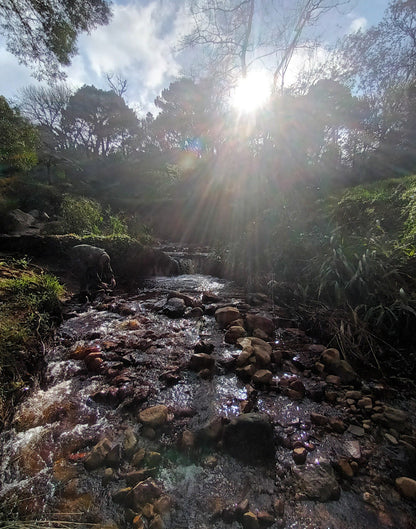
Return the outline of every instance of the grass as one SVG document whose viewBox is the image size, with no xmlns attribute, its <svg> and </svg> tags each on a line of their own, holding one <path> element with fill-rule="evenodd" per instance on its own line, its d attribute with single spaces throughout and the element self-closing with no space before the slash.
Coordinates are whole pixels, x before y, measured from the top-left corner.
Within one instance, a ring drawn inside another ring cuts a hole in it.
<svg viewBox="0 0 416 529">
<path fill-rule="evenodd" d="M 42 359 L 42 343 L 53 327 L 54 323 L 60 316 L 60 298 L 65 291 L 56 278 L 33 266 L 27 260 L 2 259 L 0 263 L 0 422 L 4 424 L 8 419 L 10 412 L 10 408 L 19 396 L 23 387 L 30 383 L 36 372 Z"/>
</svg>

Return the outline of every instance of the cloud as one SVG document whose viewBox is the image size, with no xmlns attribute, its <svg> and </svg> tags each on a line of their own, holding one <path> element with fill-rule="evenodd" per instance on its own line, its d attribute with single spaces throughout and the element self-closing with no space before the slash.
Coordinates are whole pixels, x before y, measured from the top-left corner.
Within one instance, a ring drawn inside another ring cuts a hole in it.
<svg viewBox="0 0 416 529">
<path fill-rule="evenodd" d="M 80 55 L 76 57 L 67 71 L 69 80 L 78 86 L 84 84 L 94 84 L 99 87 L 105 87 L 105 73 L 116 73 L 128 80 L 128 99 L 143 106 L 147 102 L 151 102 L 168 82 L 180 74 L 181 69 L 173 50 L 180 36 L 187 28 L 186 18 L 181 8 L 174 3 L 155 0 L 145 5 L 131 3 L 113 6 L 113 16 L 109 25 L 100 27 L 89 35 L 82 35 L 79 42 Z"/>
<path fill-rule="evenodd" d="M 2 73 L 2 81 L 0 87 L 0 95 L 4 95 L 9 101 L 14 97 L 21 88 L 30 84 L 33 84 L 34 80 L 30 75 L 28 68 L 23 65 L 19 64 L 17 59 L 5 49 L 5 43 L 2 39 L 0 42 L 0 70 Z"/>
<path fill-rule="evenodd" d="M 360 30 L 364 30 L 368 27 L 368 22 L 366 18 L 364 17 L 358 17 L 353 19 L 349 27 L 348 33 L 354 33 Z"/>
</svg>

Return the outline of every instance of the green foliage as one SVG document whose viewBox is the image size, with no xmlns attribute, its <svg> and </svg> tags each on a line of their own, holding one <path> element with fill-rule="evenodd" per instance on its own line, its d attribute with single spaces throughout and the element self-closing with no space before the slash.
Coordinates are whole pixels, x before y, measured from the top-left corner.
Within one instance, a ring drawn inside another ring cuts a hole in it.
<svg viewBox="0 0 416 529">
<path fill-rule="evenodd" d="M 4 421 L 10 410 L 7 407 L 7 403 L 15 398 L 15 393 L 31 375 L 31 370 L 40 359 L 39 343 L 51 330 L 54 321 L 60 317 L 60 298 L 65 291 L 56 278 L 34 267 L 25 259 L 16 260 L 0 261 L 0 300 L 2 308 L 0 316 L 0 422 Z"/>
<path fill-rule="evenodd" d="M 7 49 L 18 57 L 21 62 L 35 69 L 37 77 L 54 78 L 61 76 L 60 65 L 68 65 L 72 56 L 76 53 L 76 40 L 79 33 L 91 31 L 95 26 L 108 23 L 110 11 L 107 2 L 103 0 L 61 0 L 55 1 L 47 0 L 40 2 L 36 0 L 3 0 L 0 5 L 0 21 L 7 40 Z"/>
<path fill-rule="evenodd" d="M 64 221 L 64 226 L 67 233 L 74 233 L 79 235 L 94 234 L 99 234 L 103 220 L 102 209 L 100 204 L 94 200 L 83 197 L 77 197 L 69 195 L 65 195 L 62 201 L 61 208 L 61 215 Z"/>
<path fill-rule="evenodd" d="M 36 129 L 30 123 L 20 116 L 19 112 L 15 109 L 11 108 L 4 97 L 0 95 L 0 163 L 11 169 L 26 171 L 36 165 L 37 161 L 36 149 L 38 142 L 38 137 Z"/>
</svg>

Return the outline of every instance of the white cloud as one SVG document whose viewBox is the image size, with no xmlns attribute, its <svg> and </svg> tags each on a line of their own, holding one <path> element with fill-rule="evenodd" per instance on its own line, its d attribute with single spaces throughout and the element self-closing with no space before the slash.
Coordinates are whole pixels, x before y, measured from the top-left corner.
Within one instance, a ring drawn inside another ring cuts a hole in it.
<svg viewBox="0 0 416 529">
<path fill-rule="evenodd" d="M 124 5 L 114 5 L 113 16 L 109 25 L 100 27 L 90 35 L 83 35 L 79 41 L 80 55 L 74 59 L 72 66 L 67 70 L 69 79 L 76 85 L 89 84 L 105 87 L 105 73 L 116 73 L 128 80 L 128 99 L 142 105 L 152 101 L 165 86 L 176 76 L 180 75 L 180 66 L 176 59 L 173 49 L 186 24 L 183 13 L 174 5 L 155 0 L 145 6 L 131 3 Z"/>
<path fill-rule="evenodd" d="M 138 2 L 134 0 L 129 0 L 121 4 L 112 4 L 113 15 L 108 25 L 99 27 L 90 34 L 82 34 L 78 41 L 78 55 L 73 58 L 71 66 L 65 69 L 68 84 L 76 88 L 86 84 L 93 85 L 99 88 L 108 89 L 105 73 L 115 73 L 128 80 L 128 90 L 126 97 L 132 105 L 142 107 L 144 112 L 148 110 L 156 96 L 176 77 L 181 74 L 181 67 L 175 55 L 174 48 L 180 36 L 189 26 L 189 19 L 184 15 L 184 2 L 166 2 L 162 0 L 152 0 L 148 2 Z M 10 98 L 21 88 L 30 84 L 37 84 L 29 69 L 19 64 L 14 56 L 5 51 L 5 45 L 0 40 L 0 68 L 3 73 L 0 83 L 0 93 Z"/>
<path fill-rule="evenodd" d="M 364 17 L 356 17 L 358 18 L 354 18 L 349 27 L 349 33 L 354 33 L 358 31 L 359 30 L 364 30 L 368 27 L 368 22 L 366 18 Z"/>
</svg>

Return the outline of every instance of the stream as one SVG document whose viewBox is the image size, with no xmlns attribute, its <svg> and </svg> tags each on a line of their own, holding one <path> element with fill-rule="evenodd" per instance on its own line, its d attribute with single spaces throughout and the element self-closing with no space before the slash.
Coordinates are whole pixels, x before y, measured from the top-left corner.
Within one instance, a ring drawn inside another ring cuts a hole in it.
<svg viewBox="0 0 416 529">
<path fill-rule="evenodd" d="M 301 331 L 265 295 L 248 296 L 234 283 L 208 275 L 190 274 L 173 277 L 156 277 L 146 280 L 136 291 L 97 298 L 94 302 L 80 305 L 75 298 L 66 304 L 64 321 L 57 330 L 54 343 L 47 349 L 45 375 L 16 410 L 12 428 L 1 433 L 0 522 L 33 521 L 33 525 L 52 520 L 54 527 L 185 529 L 223 528 L 352 529 L 416 529 L 416 502 L 400 493 L 394 481 L 400 477 L 416 478 L 416 404 L 414 399 L 401 400 L 399 392 L 376 381 L 348 380 L 327 372 L 320 359 L 325 348 Z M 244 366 L 240 357 L 243 346 L 226 337 L 214 313 L 222 307 L 233 307 L 247 321 L 247 314 L 260 315 L 274 324 L 272 332 L 257 333 L 272 352 L 268 361 L 260 366 L 265 373 L 254 375 L 253 356 Z M 244 415 L 253 420 L 248 427 L 237 421 Z"/>
</svg>

